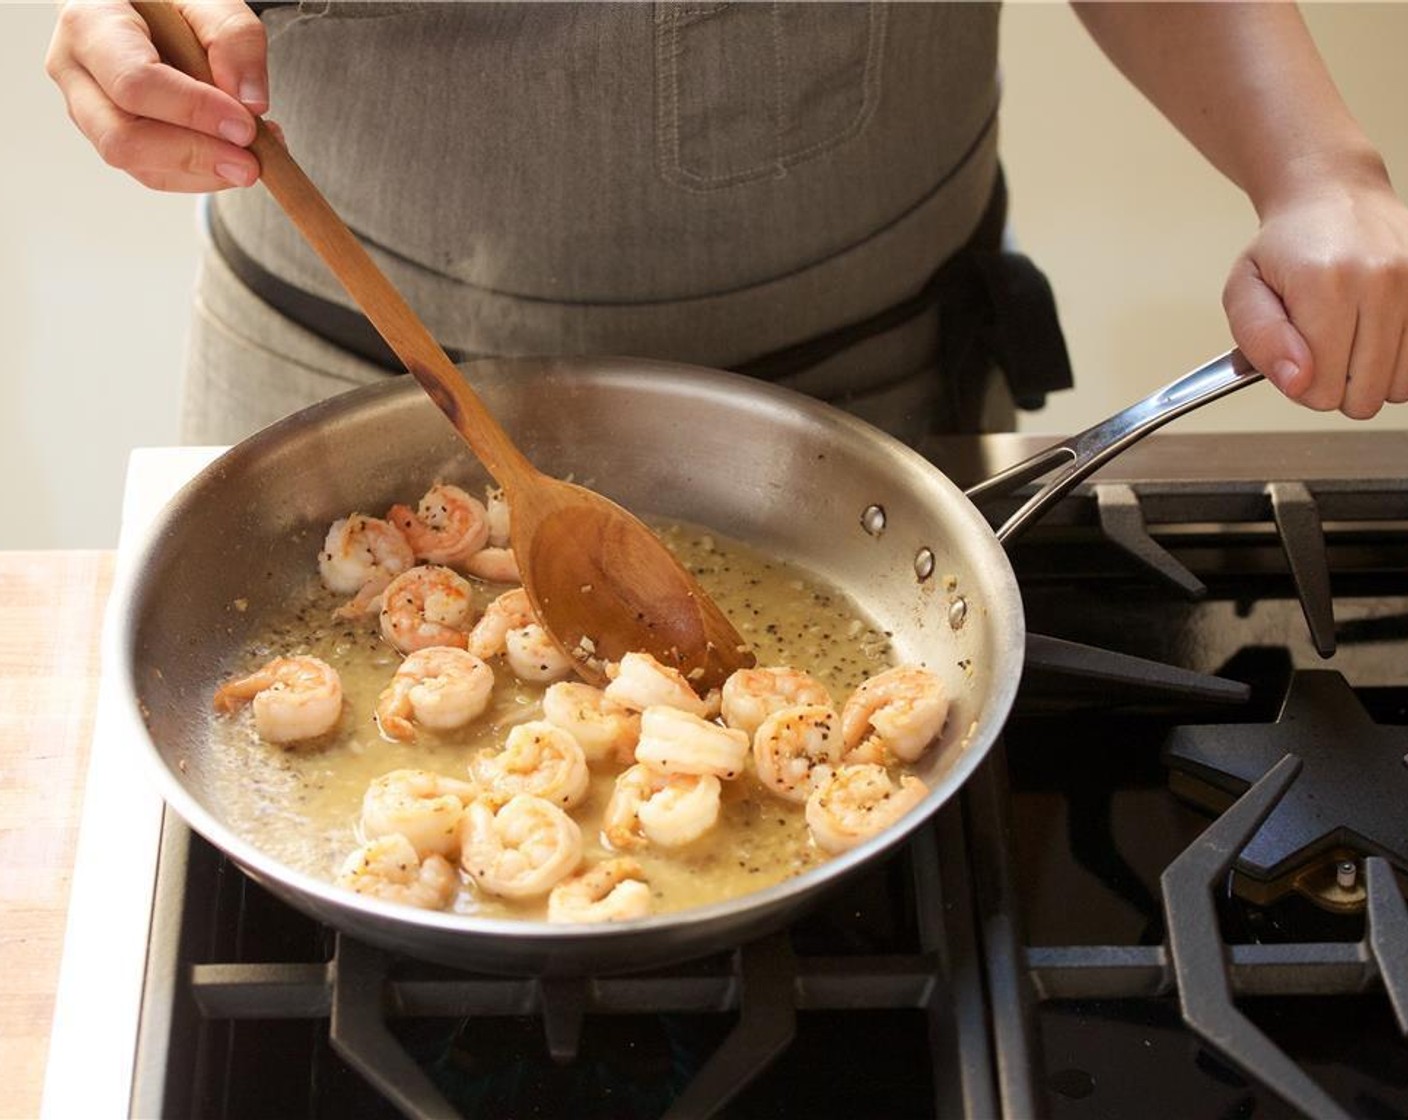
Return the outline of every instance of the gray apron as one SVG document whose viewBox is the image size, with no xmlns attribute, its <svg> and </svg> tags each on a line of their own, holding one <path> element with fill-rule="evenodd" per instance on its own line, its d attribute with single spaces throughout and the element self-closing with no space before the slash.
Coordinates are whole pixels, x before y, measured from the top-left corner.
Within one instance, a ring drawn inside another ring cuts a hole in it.
<svg viewBox="0 0 1408 1120">
<path fill-rule="evenodd" d="M 947 323 L 941 304 L 915 299 L 979 227 L 997 184 L 996 7 L 974 4 L 305 4 L 266 11 L 274 116 L 295 156 L 454 357 L 536 353 L 656 356 L 721 368 L 769 368 L 772 379 L 850 410 L 912 442 L 933 431 L 1010 427 L 1013 397 L 988 362 L 972 363 L 960 386 L 941 365 Z M 261 187 L 217 194 L 208 209 L 218 235 L 206 251 L 197 294 L 182 434 L 191 442 L 230 443 L 301 406 L 388 374 L 372 352 L 338 336 L 336 312 L 357 322 L 347 296 Z M 840 332 L 841 342 L 813 352 L 808 344 Z"/>
</svg>

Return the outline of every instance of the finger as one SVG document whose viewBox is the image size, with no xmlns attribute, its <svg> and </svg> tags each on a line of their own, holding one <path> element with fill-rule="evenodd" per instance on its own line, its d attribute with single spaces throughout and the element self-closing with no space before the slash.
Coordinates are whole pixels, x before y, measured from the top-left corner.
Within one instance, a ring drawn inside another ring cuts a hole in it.
<svg viewBox="0 0 1408 1120">
<path fill-rule="evenodd" d="M 251 185 L 260 174 L 256 158 L 246 149 L 189 129 L 133 115 L 115 106 L 89 74 L 75 68 L 66 73 L 63 83 L 71 118 L 108 164 L 130 174 L 145 185 L 157 189 L 179 191 L 214 191 L 233 185 Z"/>
<path fill-rule="evenodd" d="M 115 106 L 129 114 L 187 128 L 240 145 L 248 144 L 255 134 L 252 113 L 227 93 L 161 63 L 142 19 L 126 5 L 96 5 L 86 10 L 86 21 L 73 42 L 72 59 L 88 73 Z"/>
<path fill-rule="evenodd" d="M 179 5 L 183 15 L 206 50 L 216 86 L 238 100 L 252 113 L 258 115 L 268 111 L 267 41 L 262 23 L 242 0 L 198 0 Z"/>
<path fill-rule="evenodd" d="M 1310 350 L 1311 377 L 1296 399 L 1303 405 L 1319 412 L 1340 409 L 1344 399 L 1351 358 L 1361 326 L 1359 315 L 1363 292 L 1358 275 L 1351 266 L 1317 267 L 1292 288 L 1287 286 L 1282 301 L 1287 314 Z"/>
<path fill-rule="evenodd" d="M 1385 400 L 1389 403 L 1402 403 L 1408 400 L 1408 264 L 1401 253 L 1394 261 L 1378 269 L 1374 275 L 1374 306 L 1388 317 L 1385 330 L 1386 340 L 1384 348 L 1386 375 Z"/>
<path fill-rule="evenodd" d="M 1309 388 L 1314 373 L 1310 346 L 1291 322 L 1279 297 L 1264 281 L 1253 262 L 1244 256 L 1236 262 L 1223 290 L 1223 304 L 1233 338 L 1253 367 L 1265 375 L 1286 396 L 1296 400 Z"/>
<path fill-rule="evenodd" d="M 1388 402 L 1396 404 L 1408 402 L 1408 325 L 1404 330 L 1400 337 L 1396 358 L 1387 395 Z"/>
<path fill-rule="evenodd" d="M 1347 375 L 1340 411 L 1350 419 L 1370 419 L 1379 412 L 1388 394 L 1398 352 L 1401 332 L 1396 317 L 1386 320 L 1382 315 L 1376 320 L 1361 313 L 1347 369 Z"/>
<path fill-rule="evenodd" d="M 1360 321 L 1360 301 L 1351 294 L 1350 278 L 1344 273 L 1331 270 L 1320 274 L 1313 288 L 1305 293 L 1299 304 L 1291 307 L 1291 315 L 1312 349 L 1314 372 L 1312 383 L 1299 398 L 1303 405 L 1319 411 L 1331 411 L 1341 408 L 1345 397 L 1352 356 L 1362 332 L 1365 346 L 1369 345 L 1371 324 Z"/>
</svg>

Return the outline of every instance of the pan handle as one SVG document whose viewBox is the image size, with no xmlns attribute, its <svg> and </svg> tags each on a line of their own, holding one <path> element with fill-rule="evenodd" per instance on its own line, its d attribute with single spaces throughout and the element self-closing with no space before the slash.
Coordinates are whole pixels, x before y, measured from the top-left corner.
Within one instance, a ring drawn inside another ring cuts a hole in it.
<svg viewBox="0 0 1408 1120">
<path fill-rule="evenodd" d="M 1111 458 L 1151 432 L 1184 413 L 1262 379 L 1239 349 L 1233 349 L 1183 376 L 1095 426 L 1059 442 L 969 488 L 964 494 L 977 505 L 992 497 L 1008 494 L 1025 484 L 1050 473 L 1051 477 L 996 530 L 996 536 L 1006 546 L 1081 480 Z"/>
</svg>

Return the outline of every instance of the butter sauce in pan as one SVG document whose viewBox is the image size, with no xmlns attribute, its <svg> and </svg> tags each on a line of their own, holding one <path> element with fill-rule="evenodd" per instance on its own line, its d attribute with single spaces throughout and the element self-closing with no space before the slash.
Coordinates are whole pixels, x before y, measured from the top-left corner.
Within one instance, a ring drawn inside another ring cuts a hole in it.
<svg viewBox="0 0 1408 1120">
<path fill-rule="evenodd" d="M 487 777 L 514 727 L 543 720 L 547 681 L 520 680 L 501 655 L 486 658 L 494 676 L 484 712 L 464 727 L 444 732 L 417 726 L 410 740 L 398 741 L 384 733 L 373 713 L 404 656 L 382 636 L 376 613 L 342 619 L 334 613 L 349 597 L 326 590 L 311 556 L 307 591 L 268 624 L 231 669 L 233 675 L 251 672 L 274 657 L 311 655 L 336 669 L 343 691 L 342 712 L 332 732 L 306 742 L 278 746 L 260 737 L 249 709 L 211 715 L 211 738 L 219 759 L 214 788 L 231 827 L 284 864 L 321 878 L 335 879 L 367 837 L 362 822 L 364 794 L 377 779 L 399 770 L 427 771 L 446 779 L 445 787 L 462 792 Z M 760 781 L 751 750 L 739 773 L 720 781 L 717 821 L 696 839 L 666 847 L 639 836 L 627 838 L 605 818 L 620 775 L 636 761 L 628 756 L 592 759 L 584 792 L 578 789 L 566 811 L 580 832 L 579 873 L 619 857 L 629 857 L 632 876 L 648 884 L 648 912 L 658 914 L 738 896 L 789 878 L 829 857 L 805 819 L 805 798 L 784 797 Z M 659 531 L 753 647 L 759 665 L 799 669 L 820 684 L 836 714 L 859 686 L 894 663 L 889 641 L 871 625 L 845 595 L 809 574 L 712 533 L 673 524 Z M 445 852 L 455 871 L 446 909 L 468 914 L 539 919 L 549 916 L 545 890 L 517 898 L 487 890 L 458 863 L 459 842 Z M 471 578 L 471 618 L 478 618 L 508 586 Z M 875 757 L 905 781 L 903 759 Z M 826 733 L 840 735 L 840 721 L 824 715 Z"/>
</svg>

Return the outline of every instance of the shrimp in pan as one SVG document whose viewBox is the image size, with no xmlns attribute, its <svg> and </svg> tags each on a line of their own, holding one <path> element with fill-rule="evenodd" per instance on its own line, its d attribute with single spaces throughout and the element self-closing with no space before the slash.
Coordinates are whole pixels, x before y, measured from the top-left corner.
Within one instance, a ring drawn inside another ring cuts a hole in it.
<svg viewBox="0 0 1408 1120">
<path fill-rule="evenodd" d="M 843 753 L 838 714 L 829 704 L 786 707 L 775 711 L 764 720 L 753 738 L 753 755 L 758 779 L 773 792 L 790 801 L 805 802 L 814 786 L 828 779 L 841 762 Z"/>
<path fill-rule="evenodd" d="M 633 758 L 640 731 L 640 717 L 638 713 L 611 700 L 599 689 L 581 682 L 563 681 L 550 685 L 544 693 L 542 704 L 543 716 L 548 722 L 567 731 L 577 740 L 590 764 L 628 764 Z"/>
<path fill-rule="evenodd" d="M 648 916 L 652 909 L 651 891 L 639 864 L 631 857 L 615 857 L 603 861 L 558 883 L 549 893 L 547 907 L 548 922 L 588 922 L 619 921 Z"/>
<path fill-rule="evenodd" d="M 649 653 L 627 652 L 618 664 L 607 669 L 610 679 L 604 690 L 609 699 L 640 712 L 652 706 L 667 706 L 702 717 L 714 714 L 710 701 L 698 696 L 685 677 L 677 670 L 661 663 Z"/>
<path fill-rule="evenodd" d="M 912 775 L 902 775 L 897 786 L 883 766 L 871 763 L 843 765 L 828 779 L 815 787 L 806 800 L 805 818 L 815 841 L 825 851 L 836 854 L 849 850 L 894 823 L 925 798 L 929 791 L 922 780 Z"/>
<path fill-rule="evenodd" d="M 801 705 L 831 705 L 831 697 L 825 686 L 805 672 L 788 667 L 778 666 L 740 669 L 731 674 L 721 688 L 721 715 L 727 725 L 744 731 L 751 737 L 766 718 L 780 708 Z"/>
<path fill-rule="evenodd" d="M 309 656 L 275 657 L 253 673 L 224 683 L 214 694 L 214 708 L 221 714 L 231 714 L 252 701 L 255 728 L 260 737 L 272 743 L 284 744 L 319 738 L 333 730 L 341 718 L 343 706 L 343 690 L 338 672 L 323 660 Z"/>
<path fill-rule="evenodd" d="M 386 520 L 355 513 L 333 522 L 326 535 L 323 549 L 319 556 L 319 571 L 324 586 L 337 594 L 362 595 L 369 585 L 380 591 L 390 580 L 413 566 L 415 559 L 412 549 L 400 529 Z"/>
<path fill-rule="evenodd" d="M 392 739 L 405 741 L 415 739 L 417 726 L 436 731 L 451 731 L 469 723 L 486 711 L 494 684 L 494 672 L 485 662 L 464 650 L 453 646 L 429 646 L 409 653 L 377 700 L 375 714 L 382 733 Z"/>
<path fill-rule="evenodd" d="M 642 714 L 640 737 L 635 750 L 636 759 L 666 773 L 709 774 L 725 779 L 735 778 L 742 772 L 750 745 L 748 736 L 740 730 L 724 727 L 687 712 L 667 707 L 648 707 Z"/>
<path fill-rule="evenodd" d="M 368 615 L 378 613 L 382 608 L 385 589 L 394 577 L 382 574 L 372 578 L 351 598 L 333 611 L 334 616 L 341 619 L 359 619 Z"/>
<path fill-rule="evenodd" d="M 510 547 L 510 511 L 503 488 L 486 487 L 486 523 L 488 528 L 487 543 L 463 563 L 464 570 L 469 574 L 491 582 L 520 583 L 521 577 L 514 554 Z"/>
<path fill-rule="evenodd" d="M 486 523 L 488 527 L 487 548 L 495 548 L 506 549 L 510 542 L 510 508 L 504 491 L 501 487 L 487 486 L 485 499 Z"/>
<path fill-rule="evenodd" d="M 430 646 L 465 647 L 473 610 L 469 581 L 445 566 L 422 565 L 410 569 L 393 579 L 383 593 L 380 620 L 381 633 L 399 652 L 408 653 Z"/>
<path fill-rule="evenodd" d="M 541 719 L 515 725 L 508 734 L 503 749 L 481 751 L 471 763 L 472 774 L 485 788 L 487 797 L 503 802 L 518 794 L 532 794 L 565 809 L 573 808 L 584 799 L 588 791 L 590 776 L 584 751 L 570 733 Z"/>
<path fill-rule="evenodd" d="M 541 798 L 521 793 L 496 809 L 482 798 L 470 804 L 460 822 L 461 866 L 484 892 L 508 898 L 528 898 L 544 894 L 578 867 L 584 848 L 579 825 L 560 808 Z"/>
<path fill-rule="evenodd" d="M 470 783 L 419 769 L 399 769 L 380 776 L 370 783 L 362 802 L 361 827 L 364 836 L 373 839 L 393 834 L 403 835 L 410 841 L 420 856 L 435 854 L 448 857 L 456 854 L 458 841 L 457 830 L 466 805 L 476 797 L 478 790 Z"/>
<path fill-rule="evenodd" d="M 721 783 L 713 774 L 665 774 L 646 764 L 638 763 L 619 774 L 602 820 L 602 836 L 613 849 L 620 850 L 637 847 L 646 842 L 663 847 L 678 847 L 692 842 L 710 830 L 718 820 L 721 807 Z"/>
<path fill-rule="evenodd" d="M 510 548 L 486 546 L 473 554 L 463 563 L 462 567 L 467 574 L 489 582 L 514 584 L 521 583 L 521 575 L 514 553 Z"/>
<path fill-rule="evenodd" d="M 862 683 L 847 700 L 841 711 L 842 732 L 847 762 L 868 762 L 885 764 L 895 759 L 906 762 L 914 762 L 939 735 L 947 718 L 949 703 L 942 679 L 934 672 L 918 666 L 899 666 L 884 671 Z"/>
<path fill-rule="evenodd" d="M 363 895 L 424 909 L 442 910 L 449 904 L 459 885 L 459 878 L 452 863 L 440 855 L 419 856 L 410 841 L 403 835 L 393 833 L 372 840 L 352 853 L 342 865 L 335 880 L 337 884 Z"/>
<path fill-rule="evenodd" d="M 509 630 L 504 639 L 506 660 L 513 673 L 522 681 L 548 682 L 561 680 L 573 674 L 575 663 L 551 638 L 545 628 L 535 621 L 525 626 Z"/>
<path fill-rule="evenodd" d="M 509 631 L 526 627 L 537 622 L 526 591 L 521 587 L 504 592 L 492 601 L 469 633 L 466 648 L 477 656 L 486 659 L 505 653 Z"/>
<path fill-rule="evenodd" d="M 386 518 L 400 528 L 418 559 L 431 564 L 460 565 L 487 543 L 489 531 L 487 513 L 483 504 L 459 487 L 438 481 L 423 496 L 415 510 L 403 504 L 392 505 Z"/>
</svg>

